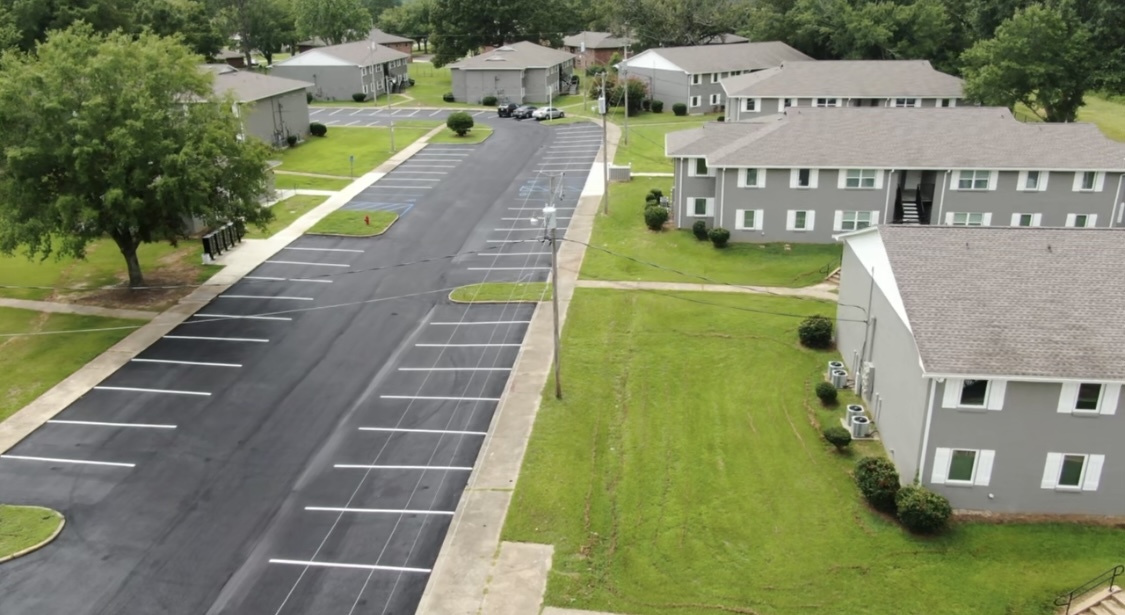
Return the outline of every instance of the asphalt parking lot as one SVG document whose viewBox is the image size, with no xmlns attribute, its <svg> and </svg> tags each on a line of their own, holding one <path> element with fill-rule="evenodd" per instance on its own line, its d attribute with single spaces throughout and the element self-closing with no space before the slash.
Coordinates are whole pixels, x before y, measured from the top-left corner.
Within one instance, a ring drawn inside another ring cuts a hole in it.
<svg viewBox="0 0 1125 615">
<path fill-rule="evenodd" d="M 67 514 L 67 529 L 50 547 L 6 564 L 0 579 L 0 613 L 190 614 L 414 612 L 503 390 L 534 306 L 524 304 L 456 305 L 445 298 L 451 288 L 469 282 L 546 279 L 549 260 L 535 218 L 550 196 L 548 173 L 559 176 L 560 229 L 565 227 L 598 146 L 601 132 L 591 124 L 549 126 L 500 120 L 492 137 L 476 146 L 433 145 L 345 206 L 353 209 L 396 208 L 404 215 L 387 235 L 374 239 L 305 236 L 295 241 L 1 458 L 0 479 L 6 502 L 48 505 Z"/>
<path fill-rule="evenodd" d="M 389 126 L 393 121 L 422 120 L 444 121 L 457 109 L 435 109 L 392 107 L 310 107 L 310 120 L 332 126 L 351 126 L 358 127 Z M 477 121 L 482 121 L 487 117 L 495 118 L 497 114 L 495 110 L 469 110 L 468 111 Z"/>
</svg>

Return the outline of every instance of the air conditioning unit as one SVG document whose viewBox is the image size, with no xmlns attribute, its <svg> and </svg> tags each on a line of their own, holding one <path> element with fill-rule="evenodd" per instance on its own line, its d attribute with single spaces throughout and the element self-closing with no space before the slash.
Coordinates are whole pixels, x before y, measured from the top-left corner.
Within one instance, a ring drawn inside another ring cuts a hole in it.
<svg viewBox="0 0 1125 615">
<path fill-rule="evenodd" d="M 842 369 L 832 370 L 830 377 L 830 382 L 838 389 L 842 389 L 847 387 L 847 372 Z"/>
<path fill-rule="evenodd" d="M 851 426 L 852 438 L 865 438 L 870 435 L 872 426 L 870 420 L 865 416 L 857 416 L 852 419 Z"/>
<path fill-rule="evenodd" d="M 864 408 L 860 405 L 853 404 L 846 407 L 846 417 L 847 425 L 851 427 L 855 418 L 865 416 Z"/>
<path fill-rule="evenodd" d="M 831 381 L 831 376 L 833 371 L 840 370 L 845 370 L 845 365 L 840 361 L 829 361 L 827 365 L 827 378 Z"/>
</svg>

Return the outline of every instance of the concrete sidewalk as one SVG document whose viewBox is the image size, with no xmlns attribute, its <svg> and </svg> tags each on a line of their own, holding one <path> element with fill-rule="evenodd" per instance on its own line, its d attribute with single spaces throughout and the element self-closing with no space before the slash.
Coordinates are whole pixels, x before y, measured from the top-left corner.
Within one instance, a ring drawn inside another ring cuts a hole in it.
<svg viewBox="0 0 1125 615">
<path fill-rule="evenodd" d="M 72 374 L 0 424 L 0 454 L 6 452 L 117 370 L 184 321 L 239 280 L 301 235 L 328 214 L 337 209 L 422 149 L 431 137 L 443 130 L 445 126 L 438 126 L 409 146 L 401 150 L 373 171 L 362 176 L 340 192 L 334 193 L 321 205 L 308 212 L 286 228 L 267 239 L 246 239 L 239 246 L 216 259 L 216 264 L 225 265 L 224 269 L 179 302 Z"/>
<path fill-rule="evenodd" d="M 113 318 L 143 320 L 151 320 L 158 316 L 159 312 L 141 310 L 108 308 L 66 303 L 16 299 L 0 298 L 0 307 L 4 307 L 29 310 L 41 312 L 86 315 Z"/>
<path fill-rule="evenodd" d="M 624 281 L 578 280 L 577 286 L 583 288 L 593 288 L 623 290 L 654 290 L 680 292 L 704 292 L 750 294 L 765 294 L 830 301 L 834 302 L 838 300 L 838 294 L 832 291 L 837 287 L 826 282 L 812 286 L 798 288 L 686 283 Z"/>
</svg>

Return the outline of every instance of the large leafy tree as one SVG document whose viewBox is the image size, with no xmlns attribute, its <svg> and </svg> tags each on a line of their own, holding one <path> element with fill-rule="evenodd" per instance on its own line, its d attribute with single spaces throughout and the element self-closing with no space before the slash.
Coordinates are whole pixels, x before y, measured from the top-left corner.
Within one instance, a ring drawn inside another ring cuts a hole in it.
<svg viewBox="0 0 1125 615">
<path fill-rule="evenodd" d="M 371 15 L 362 0 L 295 0 L 294 12 L 298 35 L 305 38 L 319 37 L 330 45 L 365 39 L 368 35 L 372 26 Z"/>
<path fill-rule="evenodd" d="M 292 44 L 297 41 L 297 36 L 292 4 L 287 0 L 222 0 L 223 4 L 220 8 L 222 18 L 229 33 L 237 35 L 238 48 L 249 66 L 252 53 L 255 49 L 265 57 L 267 64 L 272 64 L 274 54 L 280 52 L 284 46 Z"/>
<path fill-rule="evenodd" d="M 432 13 L 435 2 L 431 0 L 411 0 L 413 1 L 385 10 L 380 16 L 377 22 L 379 27 L 388 32 L 413 39 L 425 44 L 433 33 Z"/>
<path fill-rule="evenodd" d="M 370 15 L 372 20 L 376 25 L 380 25 L 381 15 L 387 10 L 392 9 L 401 5 L 400 0 L 363 0 L 364 5 Z"/>
<path fill-rule="evenodd" d="M 146 33 L 133 37 L 123 33 L 97 34 L 90 25 L 78 24 L 67 30 L 54 32 L 31 54 L 8 52 L 0 58 L 0 124 L 20 130 L 6 130 L 0 160 L 0 251 L 10 254 L 22 247 L 29 257 L 52 255 L 83 257 L 89 242 L 108 235 L 115 242 L 125 259 L 131 287 L 144 284 L 136 250 L 143 243 L 181 240 L 188 236 L 187 221 L 196 217 L 213 224 L 240 217 L 259 226 L 273 217 L 258 201 L 267 189 L 269 149 L 259 141 L 239 139 L 240 124 L 232 112 L 233 100 L 213 97 L 210 74 L 198 69 L 198 58 L 178 40 Z"/>
<path fill-rule="evenodd" d="M 209 14 L 208 8 L 201 0 L 132 0 L 133 4 L 131 14 L 132 30 L 137 31 L 147 28 L 161 36 L 180 35 L 185 43 L 198 54 L 208 58 L 214 58 L 227 42 L 222 30 L 220 21 Z"/>
<path fill-rule="evenodd" d="M 439 67 L 459 59 L 465 55 L 486 46 L 498 46 L 508 43 L 526 40 L 536 42 L 561 43 L 562 31 L 565 27 L 565 6 L 556 0 L 436 0 L 431 13 L 433 28 L 432 39 L 435 49 L 434 64 Z"/>
<path fill-rule="evenodd" d="M 687 46 L 701 44 L 719 35 L 738 32 L 746 28 L 749 22 L 751 3 L 741 0 L 625 0 L 606 4 L 610 13 L 614 31 L 620 34 L 626 34 L 635 40 L 639 49 L 654 47 Z"/>
<path fill-rule="evenodd" d="M 37 42 L 43 41 L 49 30 L 65 28 L 78 21 L 84 21 L 98 31 L 108 32 L 118 28 L 126 28 L 130 26 L 132 0 L 0 0 L 0 14 L 7 13 L 10 25 L 18 35 L 17 45 L 24 50 L 32 50 Z"/>
<path fill-rule="evenodd" d="M 1054 6 L 1038 4 L 1020 10 L 998 27 L 993 38 L 980 41 L 963 54 L 966 95 L 985 104 L 1013 107 L 1021 102 L 1047 122 L 1074 122 L 1085 95 L 1099 80 L 1093 36 L 1069 3 L 1064 2 Z"/>
</svg>

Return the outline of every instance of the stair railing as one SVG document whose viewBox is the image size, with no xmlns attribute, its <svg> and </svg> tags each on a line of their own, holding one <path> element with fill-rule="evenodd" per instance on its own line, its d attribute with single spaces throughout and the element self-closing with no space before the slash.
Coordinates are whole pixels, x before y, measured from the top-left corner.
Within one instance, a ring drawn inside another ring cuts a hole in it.
<svg viewBox="0 0 1125 615">
<path fill-rule="evenodd" d="M 1055 599 L 1054 604 L 1056 607 L 1065 608 L 1064 615 L 1070 615 L 1070 610 L 1075 599 L 1085 595 L 1104 585 L 1111 587 L 1115 585 L 1117 578 L 1125 576 L 1125 564 L 1119 564 L 1102 573 L 1096 577 L 1065 594 L 1060 595 Z"/>
</svg>

